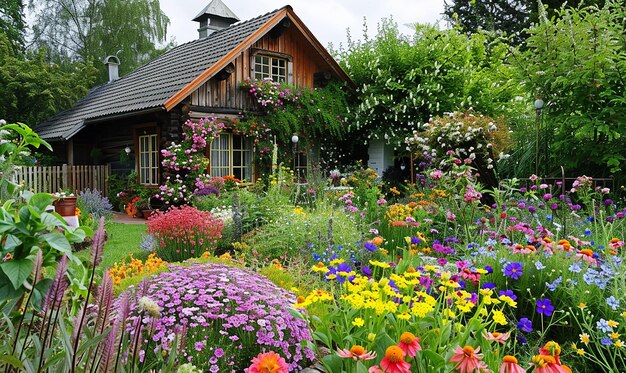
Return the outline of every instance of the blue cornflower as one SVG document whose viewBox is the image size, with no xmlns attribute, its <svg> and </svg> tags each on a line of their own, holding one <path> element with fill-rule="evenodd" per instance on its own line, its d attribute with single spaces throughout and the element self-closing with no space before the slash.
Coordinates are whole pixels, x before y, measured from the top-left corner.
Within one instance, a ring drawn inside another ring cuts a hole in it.
<svg viewBox="0 0 626 373">
<path fill-rule="evenodd" d="M 608 333 L 613 331 L 613 328 L 609 325 L 607 320 L 603 319 L 599 319 L 601 320 L 597 321 L 596 326 L 599 330 L 603 332 Z"/>
<path fill-rule="evenodd" d="M 602 338 L 600 342 L 601 342 L 602 345 L 608 346 L 613 344 L 612 340 L 608 337 L 603 337 L 605 338 Z"/>
<path fill-rule="evenodd" d="M 619 300 L 618 300 L 613 296 L 611 296 L 606 299 L 607 306 L 608 305 L 610 306 L 612 310 L 616 311 L 619 307 Z"/>
<path fill-rule="evenodd" d="M 533 331 L 532 325 L 532 321 L 525 317 L 520 319 L 517 325 L 518 329 L 522 331 L 523 332 L 529 333 Z"/>
<path fill-rule="evenodd" d="M 487 271 L 488 275 L 489 274 L 493 273 L 493 268 L 490 266 L 488 265 L 484 267 L 484 270 Z"/>
<path fill-rule="evenodd" d="M 576 262 L 569 266 L 569 271 L 573 273 L 580 273 L 582 270 L 582 266 L 580 261 L 576 261 Z"/>
<path fill-rule="evenodd" d="M 558 286 L 558 285 L 562 283 L 562 278 L 560 275 L 559 277 L 552 282 L 553 283 L 548 283 L 546 282 L 545 284 L 550 291 L 555 291 Z"/>
<path fill-rule="evenodd" d="M 584 232 L 585 236 L 590 236 L 592 234 L 591 230 L 587 228 Z"/>
<path fill-rule="evenodd" d="M 546 268 L 546 266 L 540 261 L 536 261 L 534 264 L 537 270 L 541 270 Z"/>
<path fill-rule="evenodd" d="M 496 284 L 491 282 L 485 282 L 481 287 L 481 289 L 494 289 L 496 286 Z"/>
</svg>

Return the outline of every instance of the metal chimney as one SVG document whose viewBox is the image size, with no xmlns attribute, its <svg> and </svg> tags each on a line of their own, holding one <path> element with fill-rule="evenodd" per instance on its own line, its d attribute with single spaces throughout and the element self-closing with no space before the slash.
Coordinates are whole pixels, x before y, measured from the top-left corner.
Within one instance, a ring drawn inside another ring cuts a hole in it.
<svg viewBox="0 0 626 373">
<path fill-rule="evenodd" d="M 205 38 L 216 31 L 227 28 L 234 23 L 239 21 L 239 18 L 220 0 L 213 0 L 192 20 L 200 23 L 200 26 L 198 30 L 200 39 Z"/>
<path fill-rule="evenodd" d="M 118 57 L 114 55 L 110 55 L 105 58 L 103 62 L 108 68 L 109 79 L 109 83 L 119 79 L 119 70 L 118 68 L 120 64 L 120 61 Z"/>
</svg>

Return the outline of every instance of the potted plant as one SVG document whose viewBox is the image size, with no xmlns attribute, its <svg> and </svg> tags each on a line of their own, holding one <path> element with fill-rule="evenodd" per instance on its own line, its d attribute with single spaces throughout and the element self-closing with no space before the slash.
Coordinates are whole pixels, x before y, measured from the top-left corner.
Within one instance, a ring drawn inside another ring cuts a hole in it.
<svg viewBox="0 0 626 373">
<path fill-rule="evenodd" d="M 142 198 L 134 204 L 136 210 L 141 213 L 141 214 L 144 219 L 148 219 L 150 215 L 151 215 L 153 211 L 150 204 L 150 199 L 148 198 Z"/>
<path fill-rule="evenodd" d="M 77 197 L 73 193 L 66 191 L 63 191 L 52 194 L 56 199 L 52 202 L 56 212 L 60 215 L 65 217 L 68 216 L 76 216 L 76 211 Z"/>
</svg>

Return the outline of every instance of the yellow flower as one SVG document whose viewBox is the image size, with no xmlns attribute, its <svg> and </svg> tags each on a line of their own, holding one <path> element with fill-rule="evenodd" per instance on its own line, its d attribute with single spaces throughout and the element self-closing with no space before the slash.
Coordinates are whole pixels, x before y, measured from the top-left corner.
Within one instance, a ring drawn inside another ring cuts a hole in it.
<svg viewBox="0 0 626 373">
<path fill-rule="evenodd" d="M 312 271 L 315 272 L 322 273 L 326 273 L 328 272 L 328 268 L 321 262 L 318 263 L 312 267 L 311 268 Z"/>
<path fill-rule="evenodd" d="M 361 318 L 356 318 L 352 321 L 352 325 L 359 327 L 362 327 L 364 324 L 364 320 Z"/>
<path fill-rule="evenodd" d="M 579 334 L 580 340 L 582 343 L 587 344 L 590 342 L 590 338 L 588 334 L 586 333 L 581 333 L 583 334 Z"/>
<path fill-rule="evenodd" d="M 374 333 L 369 333 L 367 337 L 368 341 L 373 342 L 375 339 L 376 338 L 376 334 Z"/>
<path fill-rule="evenodd" d="M 586 304 L 581 302 L 580 304 L 579 302 L 578 308 L 582 309 L 581 310 L 586 308 Z"/>
<path fill-rule="evenodd" d="M 411 315 L 409 313 L 405 312 L 402 313 L 397 315 L 397 318 L 401 320 L 408 321 L 411 317 Z"/>
<path fill-rule="evenodd" d="M 508 304 L 511 307 L 516 308 L 517 304 L 511 297 L 504 295 L 503 295 L 498 298 Z"/>
<path fill-rule="evenodd" d="M 385 269 L 390 267 L 390 265 L 388 263 L 379 261 L 371 260 L 369 262 L 371 265 Z"/>
<path fill-rule="evenodd" d="M 494 310 L 493 313 L 492 317 L 494 321 L 495 322 L 501 325 L 507 325 L 508 323 L 502 311 L 498 310 Z"/>
<path fill-rule="evenodd" d="M 624 346 L 624 345 L 623 341 L 619 340 L 616 340 L 614 343 L 614 345 L 619 348 L 625 347 Z"/>
<path fill-rule="evenodd" d="M 613 332 L 609 334 L 610 338 L 614 340 L 618 339 L 621 335 L 619 333 Z"/>
<path fill-rule="evenodd" d="M 579 348 L 576 351 L 577 354 L 582 356 L 583 354 L 584 356 L 585 352 L 583 349 Z"/>
<path fill-rule="evenodd" d="M 607 324 L 609 324 L 607 325 L 613 328 L 618 326 L 619 324 L 619 323 L 613 320 L 608 320 Z"/>
</svg>

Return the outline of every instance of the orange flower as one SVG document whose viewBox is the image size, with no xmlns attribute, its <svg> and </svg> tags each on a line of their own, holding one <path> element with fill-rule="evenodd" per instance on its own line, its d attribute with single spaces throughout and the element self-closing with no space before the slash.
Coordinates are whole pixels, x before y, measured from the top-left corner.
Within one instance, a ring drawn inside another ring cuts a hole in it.
<svg viewBox="0 0 626 373">
<path fill-rule="evenodd" d="M 358 345 L 354 345 L 350 350 L 342 349 L 337 349 L 337 355 L 343 358 L 351 358 L 355 360 L 370 360 L 376 357 L 376 352 L 369 352 L 365 350 L 362 346 Z"/>
<path fill-rule="evenodd" d="M 380 362 L 380 366 L 385 373 L 410 373 L 410 369 L 411 365 L 404 360 L 405 354 L 402 349 L 398 346 L 391 346 L 386 349 L 385 356 Z"/>
<path fill-rule="evenodd" d="M 518 365 L 518 361 L 517 360 L 514 356 L 506 355 L 503 359 L 503 363 L 500 368 L 500 373 L 525 373 L 526 371 Z"/>
<path fill-rule="evenodd" d="M 455 353 L 449 361 L 456 364 L 455 369 L 461 373 L 473 373 L 476 371 L 480 372 L 483 371 L 487 372 L 488 368 L 486 364 L 482 360 L 483 355 L 478 353 L 480 350 L 480 346 L 475 349 L 471 346 L 467 345 L 462 348 L 459 346 L 455 349 Z"/>
<path fill-rule="evenodd" d="M 383 243 L 384 239 L 384 238 L 380 236 L 375 236 L 371 241 L 374 245 L 379 246 Z"/>
<path fill-rule="evenodd" d="M 247 373 L 289 373 L 289 368 L 286 362 L 283 357 L 272 351 L 265 353 L 261 353 L 256 357 L 252 358 L 252 363 L 250 367 L 244 370 Z"/>
<path fill-rule="evenodd" d="M 420 339 L 413 334 L 409 332 L 403 332 L 400 338 L 400 341 L 398 345 L 402 350 L 406 356 L 411 357 L 416 357 L 416 351 L 420 351 L 422 349 L 419 343 Z"/>
<path fill-rule="evenodd" d="M 589 257 L 593 257 L 594 252 L 590 249 L 581 249 L 579 253 Z"/>
</svg>

